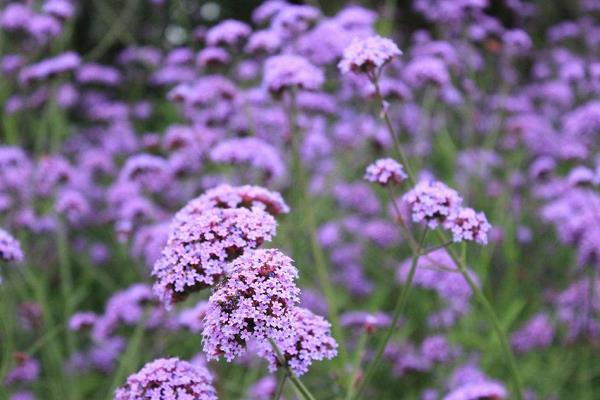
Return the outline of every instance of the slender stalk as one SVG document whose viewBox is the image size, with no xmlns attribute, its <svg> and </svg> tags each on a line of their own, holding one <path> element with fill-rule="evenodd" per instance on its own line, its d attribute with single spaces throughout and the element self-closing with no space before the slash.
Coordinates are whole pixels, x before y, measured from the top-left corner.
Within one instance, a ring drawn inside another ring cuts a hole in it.
<svg viewBox="0 0 600 400">
<path fill-rule="evenodd" d="M 286 361 L 281 351 L 275 342 L 271 339 L 269 339 L 270 343 L 276 354 L 278 360 L 280 364 L 284 369 L 286 374 L 290 380 L 296 388 L 302 395 L 305 399 L 310 400 L 316 400 L 315 398 L 298 377 L 294 375 Z"/>
<path fill-rule="evenodd" d="M 358 343 L 353 364 L 352 374 L 348 382 L 346 393 L 345 400 L 351 400 L 354 393 L 354 385 L 357 377 L 360 370 L 360 364 L 363 357 L 364 353 L 368 340 L 369 336 L 365 330 L 361 336 Z"/>
<path fill-rule="evenodd" d="M 343 332 L 339 323 L 338 308 L 335 291 L 329 275 L 326 257 L 317 239 L 317 224 L 314 212 L 314 206 L 309 193 L 306 173 L 300 155 L 301 133 L 297 123 L 298 111 L 296 101 L 296 94 L 293 90 L 290 94 L 290 105 L 287 111 L 292 145 L 292 166 L 295 182 L 295 200 L 299 208 L 296 215 L 303 216 L 305 220 L 298 220 L 296 225 L 306 224 L 305 228 L 298 233 L 302 236 L 308 235 L 312 255 L 319 281 L 328 304 L 328 315 L 332 328 L 332 333 L 338 343 L 338 366 L 341 371 L 347 363 L 347 356 Z"/>
<path fill-rule="evenodd" d="M 286 381 L 288 376 L 284 373 L 281 377 L 275 394 L 273 398 L 273 400 L 280 400 L 281 396 L 282 396 Z"/>
<path fill-rule="evenodd" d="M 522 385 L 516 362 L 505 333 L 496 314 L 492 305 L 468 272 L 466 268 L 465 260 L 457 256 L 453 249 L 449 247 L 448 253 L 454 262 L 478 300 L 483 306 L 492 324 L 494 330 L 501 344 L 502 350 L 507 361 L 511 375 L 516 399 L 523 400 L 522 392 L 523 393 Z M 442 231 L 438 233 L 443 237 Z"/>
<path fill-rule="evenodd" d="M 418 244 L 416 240 L 406 225 L 403 218 L 399 207 L 394 196 L 392 189 L 392 187 L 388 185 L 387 194 L 397 216 L 396 221 L 400 227 L 403 234 L 407 237 L 409 241 L 409 245 L 414 255 L 416 252 L 417 254 Z"/>
<path fill-rule="evenodd" d="M 418 261 L 420 257 L 420 250 L 423 246 L 428 230 L 425 229 L 419 243 L 419 251 L 413 254 L 411 265 L 406 281 L 402 288 L 395 307 L 393 311 L 392 319 L 389 327 L 385 333 L 383 338 L 379 343 L 374 357 L 366 371 L 363 380 L 355 394 L 354 399 L 359 399 L 364 390 L 373 376 L 380 362 L 386 347 L 397 326 L 400 317 L 406 305 L 410 292 L 417 266 Z"/>
<path fill-rule="evenodd" d="M 413 173 L 407 158 L 404 152 L 398 135 L 392 123 L 387 110 L 387 106 L 384 99 L 379 85 L 379 81 L 378 77 L 372 77 L 371 81 L 374 85 L 376 97 L 381 105 L 381 115 L 383 118 L 394 143 L 394 148 L 407 172 L 409 182 L 411 185 L 415 185 L 414 173 Z"/>
</svg>

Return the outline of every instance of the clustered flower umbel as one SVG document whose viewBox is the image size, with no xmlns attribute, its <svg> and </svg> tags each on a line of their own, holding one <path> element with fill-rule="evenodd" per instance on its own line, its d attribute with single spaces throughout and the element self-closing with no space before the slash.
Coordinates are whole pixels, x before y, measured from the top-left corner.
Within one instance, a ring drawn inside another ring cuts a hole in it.
<svg viewBox="0 0 600 400">
<path fill-rule="evenodd" d="M 475 241 L 480 244 L 487 244 L 487 235 L 491 227 L 484 213 L 475 211 L 471 208 L 461 207 L 463 200 L 457 192 L 440 181 L 422 181 L 403 196 L 403 201 L 409 205 L 412 215 L 413 222 L 425 224 L 429 229 L 436 229 L 439 225 L 452 233 L 454 242 L 469 241 Z"/>
<path fill-rule="evenodd" d="M 392 40 L 378 36 L 373 36 L 362 39 L 356 39 L 344 50 L 342 58 L 338 65 L 339 68 L 342 73 L 347 73 L 351 71 L 357 73 L 364 73 L 371 77 L 376 77 L 383 66 L 394 58 L 399 56 L 403 53 Z"/>
<path fill-rule="evenodd" d="M 217 400 L 217 395 L 212 383 L 213 378 L 209 371 L 202 365 L 195 364 L 175 358 L 160 358 L 147 364 L 139 371 L 129 376 L 125 384 L 116 391 L 114 400 L 141 400 L 145 399 L 152 400 L 162 399 L 167 400 L 183 399 L 196 400 Z"/>
<path fill-rule="evenodd" d="M 191 310 L 194 330 L 202 330 L 204 350 L 209 360 L 224 357 L 228 362 L 247 353 L 250 347 L 259 356 L 268 360 L 272 371 L 285 362 L 285 366 L 298 375 L 304 374 L 313 360 L 320 360 L 334 357 L 337 352 L 337 344 L 331 335 L 329 322 L 298 306 L 300 291 L 295 283 L 299 273 L 292 260 L 277 249 L 257 249 L 260 245 L 274 236 L 276 228 L 275 216 L 290 210 L 279 194 L 256 186 L 239 186 L 220 185 L 191 201 L 175 215 L 170 228 L 169 238 L 160 258 L 154 266 L 153 275 L 157 279 L 153 290 L 168 308 L 194 291 L 210 287 L 215 289 L 207 304 L 203 303 L 199 311 Z M 281 350 L 285 360 L 278 360 L 272 342 Z M 203 320 L 197 321 L 195 314 Z"/>
<path fill-rule="evenodd" d="M 376 161 L 367 167 L 364 178 L 370 182 L 377 183 L 382 186 L 387 186 L 391 184 L 399 184 L 405 181 L 408 177 L 402 165 L 393 159 L 389 158 L 384 158 Z"/>
<path fill-rule="evenodd" d="M 168 239 L 161 256 L 155 263 L 152 274 L 157 279 L 154 288 L 155 292 L 168 308 L 174 303 L 185 298 L 189 293 L 209 287 L 216 283 L 226 274 L 229 264 L 246 250 L 256 248 L 272 238 L 276 231 L 276 222 L 273 216 L 289 210 L 280 195 L 259 187 L 245 186 L 235 188 L 228 185 L 220 185 L 191 201 L 175 215 L 170 228 Z"/>
</svg>

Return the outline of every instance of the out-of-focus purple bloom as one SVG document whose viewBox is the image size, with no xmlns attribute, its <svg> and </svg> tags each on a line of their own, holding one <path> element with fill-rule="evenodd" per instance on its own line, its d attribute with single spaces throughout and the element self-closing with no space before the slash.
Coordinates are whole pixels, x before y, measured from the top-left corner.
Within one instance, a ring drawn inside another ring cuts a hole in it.
<svg viewBox="0 0 600 400">
<path fill-rule="evenodd" d="M 271 30 L 260 30 L 262 31 L 257 31 L 251 35 L 245 47 L 245 52 L 252 54 L 271 54 L 278 50 L 282 44 L 280 36 L 275 32 Z"/>
<path fill-rule="evenodd" d="M 251 32 L 251 27 L 241 21 L 231 20 L 225 20 L 208 30 L 206 34 L 206 43 L 210 46 L 235 46 L 247 38 Z"/>
<path fill-rule="evenodd" d="M 97 84 L 109 86 L 117 86 L 121 81 L 121 76 L 118 70 L 112 67 L 93 63 L 88 63 L 80 66 L 76 72 L 76 78 L 79 83 L 86 84 Z"/>
<path fill-rule="evenodd" d="M 106 340 L 111 337 L 117 328 L 121 325 L 135 325 L 143 318 L 147 306 L 153 309 L 155 316 L 159 316 L 164 311 L 157 304 L 157 300 L 153 295 L 151 287 L 145 284 L 134 284 L 126 289 L 116 292 L 108 301 L 104 313 L 97 318 L 92 330 L 92 336 L 95 341 L 101 342 Z M 150 326 L 159 322 L 149 318 L 146 324 Z"/>
<path fill-rule="evenodd" d="M 433 335 L 435 336 L 430 336 L 424 339 L 421 345 L 421 353 L 426 359 L 432 363 L 445 363 L 457 355 L 458 352 L 456 348 L 452 347 L 445 336 L 441 335 Z"/>
<path fill-rule="evenodd" d="M 97 314 L 93 312 L 78 312 L 73 314 L 69 320 L 69 324 L 68 325 L 70 330 L 75 331 L 79 331 L 85 328 L 89 328 L 93 326 L 96 322 L 98 318 Z"/>
<path fill-rule="evenodd" d="M 514 349 L 519 352 L 526 352 L 538 348 L 543 348 L 550 345 L 554 337 L 554 328 L 548 314 L 539 313 L 525 323 L 525 325 L 511 335 L 511 343 Z"/>
<path fill-rule="evenodd" d="M 263 174 L 266 180 L 278 180 L 282 178 L 285 173 L 285 165 L 277 149 L 266 141 L 253 137 L 224 140 L 216 145 L 210 152 L 210 158 L 217 163 L 226 163 L 247 165 L 255 169 Z"/>
<path fill-rule="evenodd" d="M 14 262 L 19 263 L 23 261 L 24 257 L 20 244 L 14 237 L 4 230 L 0 228 L 0 260 L 6 262 Z"/>
<path fill-rule="evenodd" d="M 116 390 L 114 400 L 188 399 L 217 400 L 217 395 L 212 383 L 212 375 L 205 367 L 175 358 L 161 358 L 148 363 L 139 371 L 129 376 L 125 384 Z"/>
<path fill-rule="evenodd" d="M 386 314 L 382 312 L 375 313 L 371 313 L 363 311 L 351 311 L 343 313 L 340 317 L 340 322 L 343 326 L 363 329 L 368 333 L 372 333 L 376 330 L 388 327 L 391 323 L 391 318 Z"/>
<path fill-rule="evenodd" d="M 75 70 L 80 64 L 80 58 L 78 54 L 73 52 L 66 52 L 52 58 L 46 59 L 35 64 L 30 65 L 22 69 L 19 75 L 19 81 L 23 84 L 28 84 L 35 81 L 43 81 L 55 75 Z"/>
<path fill-rule="evenodd" d="M 355 40 L 344 50 L 342 60 L 337 64 L 342 73 L 347 73 L 351 71 L 357 73 L 365 73 L 375 77 L 383 66 L 394 58 L 399 57 L 402 53 L 395 43 L 389 39 L 378 36 L 374 36 L 359 40 Z"/>
<path fill-rule="evenodd" d="M 31 382 L 37 380 L 40 372 L 40 366 L 38 360 L 23 353 L 15 353 L 15 359 L 17 364 L 15 368 L 8 372 L 4 381 L 8 385 L 18 382 Z"/>
<path fill-rule="evenodd" d="M 299 5 L 285 4 L 275 15 L 270 26 L 284 37 L 284 38 L 289 39 L 297 36 L 307 31 L 314 22 L 317 21 L 321 14 L 318 8 L 307 5 Z"/>
<path fill-rule="evenodd" d="M 356 210 L 366 215 L 375 215 L 380 209 L 379 200 L 369 185 L 359 182 L 350 184 L 340 183 L 334 187 L 334 195 L 337 201 L 344 207 Z"/>
<path fill-rule="evenodd" d="M 197 58 L 197 64 L 202 67 L 207 67 L 225 65 L 229 63 L 230 57 L 228 52 L 222 48 L 218 47 L 207 47 L 199 52 Z"/>
<path fill-rule="evenodd" d="M 204 328 L 204 320 L 210 304 L 206 301 L 200 301 L 194 306 L 190 308 L 182 310 L 179 314 L 177 318 L 178 325 L 181 326 L 194 333 L 201 333 Z"/>
<path fill-rule="evenodd" d="M 273 375 L 269 375 L 260 379 L 255 383 L 248 389 L 248 394 L 249 400 L 268 400 L 272 399 L 276 392 L 277 388 L 277 380 Z"/>
<path fill-rule="evenodd" d="M 304 58 L 296 55 L 288 54 L 273 56 L 266 60 L 264 70 L 263 84 L 271 92 L 275 94 L 279 94 L 290 88 L 297 88 L 305 90 L 316 90 L 320 88 L 324 81 L 324 76 L 322 71 Z"/>
<path fill-rule="evenodd" d="M 488 398 L 501 400 L 509 398 L 506 388 L 501 383 L 489 378 L 473 364 L 469 363 L 459 367 L 454 371 L 449 380 L 449 392 L 444 396 L 443 400 L 478 400 L 484 398 Z"/>
<path fill-rule="evenodd" d="M 73 5 L 70 0 L 46 0 L 43 5 L 42 10 L 46 13 L 52 16 L 61 20 L 65 20 L 69 19 L 74 16 L 75 10 Z"/>
<path fill-rule="evenodd" d="M 436 57 L 428 56 L 424 56 L 420 57 L 416 57 L 407 64 L 404 70 L 404 77 L 410 86 L 419 88 L 429 84 L 440 87 L 446 86 L 450 81 L 450 77 L 447 68 L 443 61 Z"/>
<path fill-rule="evenodd" d="M 405 181 L 408 177 L 404 171 L 403 166 L 393 159 L 389 158 L 380 159 L 369 165 L 366 170 L 365 179 L 371 182 L 377 183 L 382 186 L 386 186 L 390 184 L 399 184 Z"/>
</svg>

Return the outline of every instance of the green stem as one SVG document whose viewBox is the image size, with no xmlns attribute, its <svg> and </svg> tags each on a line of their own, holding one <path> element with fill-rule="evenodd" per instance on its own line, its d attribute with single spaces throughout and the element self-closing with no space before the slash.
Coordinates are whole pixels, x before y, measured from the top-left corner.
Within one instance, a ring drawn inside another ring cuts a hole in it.
<svg viewBox="0 0 600 400">
<path fill-rule="evenodd" d="M 358 343 L 353 364 L 352 375 L 348 383 L 345 400 L 351 400 L 354 393 L 354 387 L 358 374 L 360 370 L 360 364 L 362 359 L 364 355 L 364 351 L 366 347 L 368 340 L 369 334 L 365 331 L 361 336 Z"/>
<path fill-rule="evenodd" d="M 516 362 L 505 333 L 496 314 L 492 305 L 468 272 L 466 265 L 464 260 L 457 256 L 452 248 L 448 248 L 448 253 L 457 266 L 459 270 L 478 300 L 482 305 L 490 320 L 497 337 L 499 340 L 511 374 L 516 400 L 523 400 L 522 394 L 523 390 L 521 381 Z M 444 236 L 442 232 L 437 231 L 442 238 Z"/>
<path fill-rule="evenodd" d="M 275 394 L 273 398 L 275 400 L 280 400 L 281 397 L 283 393 L 283 389 L 284 389 L 287 378 L 287 374 L 283 373 L 281 377 Z"/>
<path fill-rule="evenodd" d="M 300 231 L 299 233 L 303 238 L 306 233 L 309 238 L 311 251 L 319 281 L 324 293 L 328 306 L 328 314 L 332 328 L 332 333 L 338 342 L 339 362 L 338 367 L 342 371 L 347 362 L 347 353 L 345 347 L 345 339 L 339 321 L 338 312 L 339 312 L 334 288 L 330 279 L 326 258 L 317 238 L 317 225 L 314 210 L 314 204 L 310 197 L 306 177 L 306 173 L 300 156 L 301 134 L 300 130 L 297 124 L 297 115 L 296 92 L 291 92 L 288 115 L 292 145 L 292 167 L 295 178 L 295 200 L 300 210 L 296 210 L 297 214 L 304 217 L 304 221 L 298 220 L 296 225 L 306 224 L 305 232 Z"/>
<path fill-rule="evenodd" d="M 411 265 L 405 284 L 403 286 L 394 309 L 390 325 L 385 333 L 384 337 L 379 343 L 374 357 L 366 371 L 363 380 L 355 394 L 354 399 L 359 399 L 362 393 L 367 386 L 370 380 L 373 376 L 380 362 L 386 347 L 397 326 L 400 317 L 406 305 L 410 292 L 418 261 L 420 257 L 420 250 L 423 246 L 428 230 L 425 229 L 419 243 L 419 251 L 413 254 Z"/>
<path fill-rule="evenodd" d="M 398 135 L 392 123 L 388 113 L 386 104 L 380 89 L 378 77 L 375 77 L 371 79 L 374 86 L 376 96 L 381 106 L 381 114 L 386 124 L 393 141 L 395 150 L 399 157 L 403 165 L 406 170 L 410 184 L 413 185 L 415 184 L 414 173 L 413 173 L 407 158 L 404 152 Z"/>
<path fill-rule="evenodd" d="M 298 377 L 294 375 L 286 361 L 281 351 L 275 342 L 271 339 L 269 339 L 271 345 L 276 354 L 278 360 L 281 366 L 285 369 L 285 373 L 296 388 L 302 395 L 305 399 L 310 400 L 316 400 L 315 398 Z"/>
</svg>

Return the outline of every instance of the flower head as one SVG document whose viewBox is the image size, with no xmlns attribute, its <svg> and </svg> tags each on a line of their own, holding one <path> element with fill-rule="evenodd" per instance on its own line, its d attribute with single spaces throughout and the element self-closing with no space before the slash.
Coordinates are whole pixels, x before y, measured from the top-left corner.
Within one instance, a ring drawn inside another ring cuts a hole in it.
<svg viewBox="0 0 600 400">
<path fill-rule="evenodd" d="M 443 224 L 450 216 L 462 203 L 462 199 L 458 193 L 441 182 L 435 181 L 433 182 L 420 182 L 410 191 L 404 195 L 403 200 L 410 206 L 412 214 L 413 221 L 418 223 L 423 222 L 431 229 L 437 228 L 439 224 Z"/>
<path fill-rule="evenodd" d="M 270 240 L 275 233 L 276 223 L 273 217 L 260 209 L 249 210 L 244 208 L 226 209 L 214 208 L 188 218 L 184 217 L 185 213 L 178 215 L 173 222 L 166 246 L 163 250 L 161 258 L 155 263 L 152 274 L 157 279 L 154 288 L 155 292 L 168 308 L 173 302 L 181 300 L 190 293 L 213 285 L 227 272 L 228 264 L 243 253 L 247 249 L 253 249 Z"/>
<path fill-rule="evenodd" d="M 406 180 L 408 177 L 404 170 L 402 165 L 390 158 L 383 159 L 380 159 L 369 165 L 366 170 L 364 178 L 369 181 L 380 184 L 382 186 L 386 186 L 390 184 L 399 184 Z"/>
<path fill-rule="evenodd" d="M 22 262 L 24 257 L 21 249 L 20 244 L 16 239 L 7 232 L 0 228 L 0 261 L 11 262 Z"/>
<path fill-rule="evenodd" d="M 371 73 L 376 72 L 395 57 L 399 56 L 403 53 L 392 40 L 378 36 L 374 36 L 363 39 L 356 39 L 344 50 L 342 59 L 338 65 L 341 72 L 346 73 L 352 71 L 356 73 Z"/>
<path fill-rule="evenodd" d="M 297 307 L 293 310 L 294 328 L 294 338 L 289 342 L 288 346 L 281 348 L 281 351 L 286 363 L 291 369 L 293 373 L 299 376 L 305 374 L 313 360 L 333 359 L 337 354 L 337 343 L 331 335 L 329 322 L 322 317 L 312 313 L 309 309 Z M 275 370 L 279 362 L 274 352 L 271 352 L 268 356 L 271 371 Z"/>
<path fill-rule="evenodd" d="M 293 265 L 293 261 L 278 250 L 270 249 L 248 252 L 234 261 L 231 273 L 217 288 L 210 298 L 203 334 L 204 342 L 204 350 L 209 360 L 223 356 L 229 361 L 245 353 L 247 343 L 256 342 L 259 355 L 265 356 L 271 352 L 269 339 L 273 340 L 283 348 L 287 348 L 295 338 L 295 320 L 294 307 L 299 301 L 299 291 L 294 282 L 298 275 L 298 271 Z"/>
<path fill-rule="evenodd" d="M 125 384 L 115 392 L 114 400 L 173 399 L 206 400 L 217 400 L 216 392 L 212 384 L 212 377 L 210 373 L 205 367 L 175 358 L 161 358 L 148 363 L 139 371 L 129 376 Z"/>
<path fill-rule="evenodd" d="M 469 241 L 475 241 L 480 244 L 487 244 L 488 240 L 488 233 L 491 228 L 484 213 L 482 212 L 476 212 L 471 208 L 460 208 L 451 213 L 444 224 L 444 227 L 452 232 L 454 242 Z"/>
<path fill-rule="evenodd" d="M 296 55 L 286 54 L 282 55 L 273 56 L 266 60 L 265 64 L 264 83 L 268 90 L 275 94 L 279 94 L 285 90 L 294 87 L 306 90 L 316 90 L 320 88 L 324 80 L 323 72 L 304 58 Z"/>
</svg>

